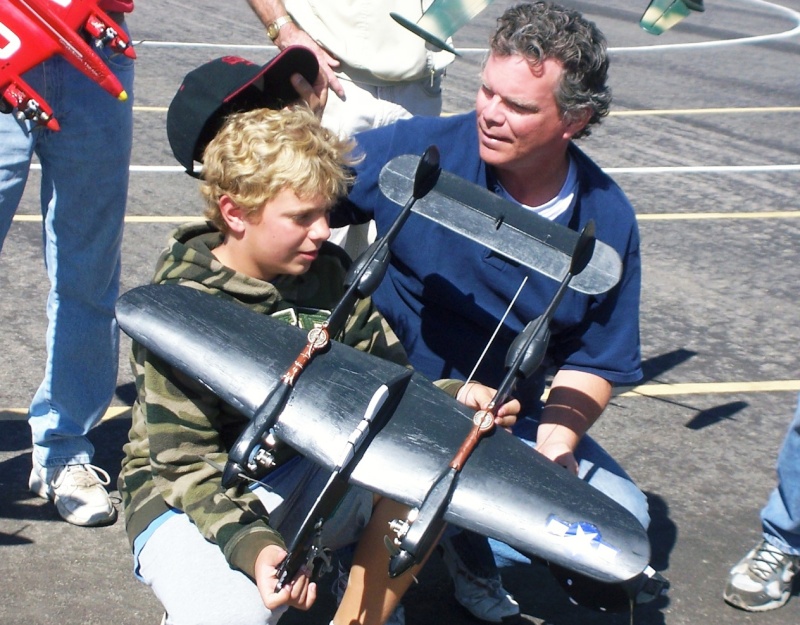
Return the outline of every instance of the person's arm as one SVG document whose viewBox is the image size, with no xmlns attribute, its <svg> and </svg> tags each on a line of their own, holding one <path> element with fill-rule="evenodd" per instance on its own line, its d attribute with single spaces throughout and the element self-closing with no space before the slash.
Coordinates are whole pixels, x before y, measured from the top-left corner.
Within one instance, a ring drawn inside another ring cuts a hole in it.
<svg viewBox="0 0 800 625">
<path fill-rule="evenodd" d="M 574 452 L 582 437 L 598 419 L 610 400 L 612 385 L 602 377 L 586 372 L 562 369 L 557 372 L 552 382 L 537 434 L 537 451 L 577 475 L 578 467 Z"/>
<path fill-rule="evenodd" d="M 344 100 L 344 90 L 334 71 L 340 66 L 340 62 L 321 46 L 294 21 L 285 24 L 281 27 L 274 42 L 280 50 L 292 45 L 302 45 L 313 51 L 318 60 L 320 68 L 320 75 L 326 87 L 330 87 L 340 98 Z M 247 0 L 254 12 L 266 28 L 280 18 L 289 14 L 282 0 Z"/>
<path fill-rule="evenodd" d="M 278 568 L 286 555 L 286 551 L 276 545 L 269 545 L 260 551 L 255 564 L 255 579 L 262 600 L 267 608 L 273 611 L 282 606 L 293 607 L 304 611 L 310 609 L 316 599 L 317 585 L 310 582 L 310 573 L 303 568 L 291 582 L 283 586 L 279 592 L 274 592 L 278 580 L 277 575 Z"/>
<path fill-rule="evenodd" d="M 224 466 L 228 458 L 222 432 L 234 429 L 247 419 L 236 413 L 206 388 L 176 371 L 134 342 L 134 355 L 141 380 L 138 384 L 140 405 L 145 414 L 153 483 L 166 504 L 185 513 L 208 541 L 217 544 L 231 566 L 255 578 L 256 557 L 268 545 L 284 547 L 281 535 L 268 525 L 268 514 L 257 495 L 248 490 L 224 489 L 221 483 L 221 472 L 205 460 Z"/>
</svg>

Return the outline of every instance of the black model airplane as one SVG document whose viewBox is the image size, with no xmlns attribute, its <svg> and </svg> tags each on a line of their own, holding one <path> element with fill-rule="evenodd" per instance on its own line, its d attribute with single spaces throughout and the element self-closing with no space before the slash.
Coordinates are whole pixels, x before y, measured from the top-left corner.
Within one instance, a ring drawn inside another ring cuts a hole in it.
<svg viewBox="0 0 800 625">
<path fill-rule="evenodd" d="M 581 287 L 595 293 L 612 288 L 619 278 L 616 252 L 595 240 L 591 227 L 579 234 L 534 215 L 526 223 L 515 213 L 516 205 L 504 201 L 477 210 L 468 235 L 481 240 L 481 230 L 511 229 L 542 253 L 522 262 L 536 269 L 541 261 L 552 271 L 557 257 L 568 260 L 557 292 L 546 312 L 524 329 L 509 353 L 506 377 L 488 411 L 471 412 L 417 373 L 332 341 L 356 299 L 370 294 L 381 280 L 389 258 L 388 245 L 412 209 L 449 227 L 461 223 L 464 209 L 455 196 L 472 197 L 476 205 L 494 195 L 462 180 L 463 194 L 458 192 L 460 179 L 439 170 L 437 152 L 431 149 L 421 158 L 398 157 L 385 167 L 380 186 L 390 199 L 408 182 L 410 194 L 393 227 L 353 265 L 345 295 L 326 323 L 306 333 L 297 328 L 193 289 L 172 285 L 150 285 L 131 290 L 118 299 L 117 316 L 121 328 L 150 351 L 205 386 L 252 421 L 231 450 L 222 478 L 230 484 L 257 475 L 260 466 L 268 465 L 271 441 L 282 440 L 330 472 L 330 479 L 301 525 L 286 536 L 288 554 L 278 578 L 281 583 L 292 578 L 301 565 L 322 554 L 318 538 L 323 524 L 350 482 L 410 506 L 413 514 L 396 522 L 389 574 L 398 575 L 425 556 L 446 522 L 500 540 L 521 551 L 603 585 L 620 587 L 631 600 L 643 591 L 654 595 L 648 535 L 632 514 L 603 494 L 540 455 L 505 430 L 493 428 L 492 410 L 509 397 L 516 381 L 537 370 L 549 338 L 549 320 L 566 288 L 574 288 L 584 271 L 589 276 Z"/>
</svg>

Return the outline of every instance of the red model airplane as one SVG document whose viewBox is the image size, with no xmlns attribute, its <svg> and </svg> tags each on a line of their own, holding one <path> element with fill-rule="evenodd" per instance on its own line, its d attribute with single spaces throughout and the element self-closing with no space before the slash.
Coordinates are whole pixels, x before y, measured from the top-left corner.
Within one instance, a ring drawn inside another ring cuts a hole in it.
<svg viewBox="0 0 800 625">
<path fill-rule="evenodd" d="M 60 128 L 51 108 L 42 97 L 20 78 L 23 73 L 56 54 L 61 54 L 74 66 L 122 102 L 128 98 L 120 83 L 87 41 L 98 47 L 108 45 L 113 50 L 134 59 L 136 55 L 128 37 L 107 14 L 97 7 L 99 0 L 0 0 L 0 109 L 7 113 L 15 109 L 17 115 L 55 131 Z"/>
</svg>

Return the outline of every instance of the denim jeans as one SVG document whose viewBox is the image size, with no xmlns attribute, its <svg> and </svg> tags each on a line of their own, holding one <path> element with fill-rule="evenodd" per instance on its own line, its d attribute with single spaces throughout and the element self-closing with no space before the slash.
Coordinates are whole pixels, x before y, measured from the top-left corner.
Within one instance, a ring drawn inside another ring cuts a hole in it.
<svg viewBox="0 0 800 625">
<path fill-rule="evenodd" d="M 133 61 L 120 54 L 109 60 L 106 50 L 99 51 L 127 91 L 129 100 L 121 103 L 59 56 L 55 56 L 26 73 L 22 78 L 51 105 L 62 129 L 58 132 L 37 128 L 8 114 L 0 114 L 0 250 L 10 227 L 27 181 L 32 157 L 35 152 L 42 167 L 40 196 L 43 227 L 44 258 L 50 285 L 47 307 L 48 325 L 45 339 L 47 356 L 44 378 L 28 410 L 36 463 L 45 466 L 90 462 L 95 451 L 85 435 L 100 419 L 113 397 L 117 379 L 119 334 L 113 311 L 119 288 L 121 246 L 127 194 L 132 135 Z"/>
<path fill-rule="evenodd" d="M 632 513 L 646 530 L 650 521 L 646 497 L 619 465 L 600 445 L 588 436 L 584 436 L 575 451 L 576 458 L 579 462 L 579 477 L 611 498 Z M 497 567 L 511 566 L 516 563 L 530 563 L 530 558 L 505 544 L 493 539 L 488 539 L 470 532 L 462 532 L 449 538 L 461 559 L 472 573 L 480 577 L 491 578 L 497 574 Z M 523 418 L 518 421 L 514 428 L 514 434 L 532 447 L 534 446 L 539 422 L 531 418 Z"/>
<path fill-rule="evenodd" d="M 795 414 L 784 439 L 777 463 L 778 486 L 771 493 L 766 504 L 761 512 L 762 527 L 765 539 L 774 546 L 789 554 L 800 555 L 800 396 Z"/>
</svg>

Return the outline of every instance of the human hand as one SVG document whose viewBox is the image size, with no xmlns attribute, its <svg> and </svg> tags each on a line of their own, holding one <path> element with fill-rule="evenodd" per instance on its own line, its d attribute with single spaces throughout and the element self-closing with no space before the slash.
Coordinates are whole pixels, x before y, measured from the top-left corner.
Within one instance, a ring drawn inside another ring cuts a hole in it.
<svg viewBox="0 0 800 625">
<path fill-rule="evenodd" d="M 256 583 L 263 602 L 268 609 L 273 611 L 281 606 L 292 607 L 306 611 L 315 603 L 317 589 L 315 583 L 310 582 L 310 573 L 303 568 L 292 581 L 284 585 L 279 592 L 274 592 L 278 581 L 277 571 L 287 554 L 284 549 L 276 545 L 269 545 L 261 551 L 257 557 L 255 565 L 255 573 Z"/>
<path fill-rule="evenodd" d="M 496 390 L 476 382 L 469 382 L 460 389 L 457 394 L 457 400 L 467 406 L 476 410 L 485 410 L 496 394 Z M 511 399 L 498 408 L 495 412 L 494 422 L 498 427 L 511 428 L 516 422 L 521 406 L 518 400 Z"/>
<path fill-rule="evenodd" d="M 307 33 L 294 23 L 290 23 L 281 28 L 279 36 L 276 42 L 279 48 L 283 49 L 291 45 L 301 45 L 311 50 L 317 58 L 320 70 L 318 80 L 323 84 L 324 88 L 330 87 L 340 99 L 345 100 L 344 89 L 334 71 L 340 67 L 340 61 L 323 48 Z"/>
<path fill-rule="evenodd" d="M 327 89 L 319 73 L 313 85 L 312 86 L 301 74 L 297 73 L 290 77 L 291 83 L 297 92 L 313 111 L 317 118 L 321 119 L 327 100 Z"/>
<path fill-rule="evenodd" d="M 553 442 L 546 442 L 537 443 L 536 450 L 550 460 L 565 468 L 573 474 L 577 476 L 579 467 L 573 451 L 567 444 L 559 441 Z"/>
</svg>

